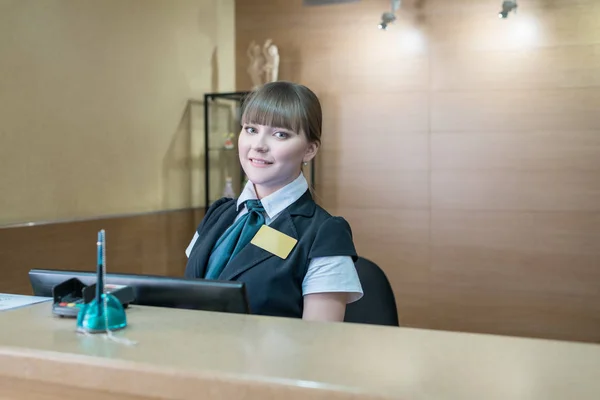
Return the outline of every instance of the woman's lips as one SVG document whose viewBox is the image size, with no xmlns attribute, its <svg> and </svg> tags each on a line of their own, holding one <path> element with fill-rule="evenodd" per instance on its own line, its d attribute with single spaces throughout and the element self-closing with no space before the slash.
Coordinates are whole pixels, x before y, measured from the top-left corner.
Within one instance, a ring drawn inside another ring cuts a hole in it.
<svg viewBox="0 0 600 400">
<path fill-rule="evenodd" d="M 273 163 L 263 159 L 253 158 L 249 158 L 250 163 L 254 166 L 259 167 L 266 167 L 272 165 Z"/>
</svg>

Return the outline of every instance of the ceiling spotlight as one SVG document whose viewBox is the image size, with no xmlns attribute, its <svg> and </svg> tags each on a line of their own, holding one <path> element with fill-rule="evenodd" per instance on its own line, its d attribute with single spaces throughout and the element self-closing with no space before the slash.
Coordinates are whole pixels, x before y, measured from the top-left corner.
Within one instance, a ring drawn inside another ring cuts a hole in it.
<svg viewBox="0 0 600 400">
<path fill-rule="evenodd" d="M 499 14 L 499 18 L 503 19 L 507 18 L 509 13 L 514 10 L 516 14 L 516 10 L 518 6 L 516 2 L 516 1 L 505 0 L 502 4 L 502 9 Z"/>
<path fill-rule="evenodd" d="M 382 19 L 379 25 L 378 24 L 379 29 L 383 30 L 387 30 L 387 26 L 392 23 L 396 20 L 396 16 L 393 13 L 389 12 L 384 12 L 382 15 Z"/>
<path fill-rule="evenodd" d="M 379 29 L 383 30 L 387 30 L 388 25 L 394 22 L 396 19 L 395 13 L 400 7 L 401 0 L 391 0 L 391 11 L 389 12 L 384 12 L 382 15 L 380 24 L 378 25 Z"/>
</svg>

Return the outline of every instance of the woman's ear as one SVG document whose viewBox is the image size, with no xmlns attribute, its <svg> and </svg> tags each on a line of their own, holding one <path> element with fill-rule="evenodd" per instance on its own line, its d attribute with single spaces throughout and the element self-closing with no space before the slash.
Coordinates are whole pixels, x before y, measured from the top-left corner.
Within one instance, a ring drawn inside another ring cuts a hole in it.
<svg viewBox="0 0 600 400">
<path fill-rule="evenodd" d="M 319 144 L 316 142 L 310 142 L 307 147 L 305 155 L 303 159 L 303 162 L 308 162 L 312 160 L 316 155 L 319 149 Z"/>
</svg>

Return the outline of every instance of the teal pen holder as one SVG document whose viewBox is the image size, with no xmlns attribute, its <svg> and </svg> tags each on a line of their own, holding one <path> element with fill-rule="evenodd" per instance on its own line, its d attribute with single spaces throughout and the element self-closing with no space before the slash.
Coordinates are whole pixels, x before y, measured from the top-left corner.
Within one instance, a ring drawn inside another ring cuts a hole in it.
<svg viewBox="0 0 600 400">
<path fill-rule="evenodd" d="M 122 329 L 127 326 L 127 319 L 125 311 L 120 301 L 114 295 L 108 294 L 102 294 L 100 307 L 98 307 L 98 303 L 96 299 L 84 305 L 78 313 L 77 322 L 77 328 L 92 333 L 100 333 Z"/>
</svg>

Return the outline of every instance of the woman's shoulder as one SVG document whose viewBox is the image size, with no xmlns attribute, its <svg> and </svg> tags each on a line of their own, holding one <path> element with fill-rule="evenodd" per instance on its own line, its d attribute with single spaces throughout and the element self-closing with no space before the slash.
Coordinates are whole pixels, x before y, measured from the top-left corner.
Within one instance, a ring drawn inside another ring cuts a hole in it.
<svg viewBox="0 0 600 400">
<path fill-rule="evenodd" d="M 206 211 L 203 220 L 206 220 L 214 216 L 218 216 L 220 215 L 231 207 L 235 207 L 237 204 L 237 199 L 224 197 L 217 200 L 210 205 Z"/>
<path fill-rule="evenodd" d="M 353 234 L 349 223 L 344 217 L 333 215 L 320 206 L 317 205 L 314 216 L 318 226 L 311 249 L 309 258 L 332 256 L 347 256 L 356 257 L 356 250 L 353 241 Z"/>
<path fill-rule="evenodd" d="M 343 216 L 333 215 L 321 206 L 316 205 L 314 214 L 312 218 L 313 224 L 316 228 L 317 241 L 328 240 L 333 240 L 345 238 L 351 240 L 352 236 L 352 230 L 350 224 Z"/>
<path fill-rule="evenodd" d="M 210 205 L 209 209 L 214 209 L 219 208 L 223 206 L 229 205 L 232 203 L 237 203 L 237 199 L 228 197 L 222 197 Z"/>
<path fill-rule="evenodd" d="M 342 229 L 350 229 L 350 226 L 348 222 L 343 216 L 333 215 L 320 205 L 316 204 L 314 217 L 322 224 L 326 224 L 325 223 L 331 227 L 336 227 Z"/>
</svg>

